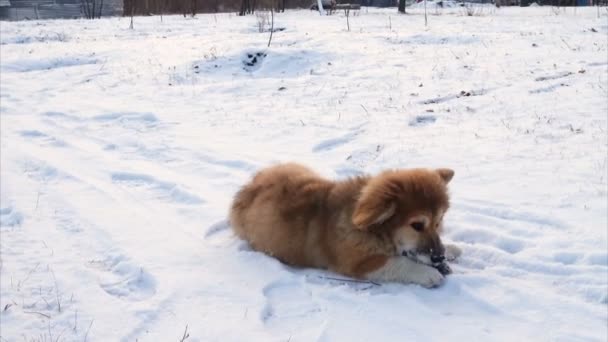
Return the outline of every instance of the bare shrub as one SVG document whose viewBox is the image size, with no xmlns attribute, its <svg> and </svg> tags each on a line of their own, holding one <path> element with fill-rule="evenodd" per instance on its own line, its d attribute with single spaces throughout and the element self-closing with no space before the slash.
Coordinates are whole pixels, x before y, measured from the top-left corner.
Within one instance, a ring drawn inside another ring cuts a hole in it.
<svg viewBox="0 0 608 342">
<path fill-rule="evenodd" d="M 483 7 L 473 3 L 464 3 L 464 6 L 462 7 L 464 15 L 469 16 L 481 16 L 483 13 Z"/>
<path fill-rule="evenodd" d="M 257 11 L 255 15 L 256 17 L 256 21 L 258 29 L 259 30 L 257 31 L 261 33 L 266 31 L 268 26 L 269 26 L 269 12 L 267 11 Z"/>
</svg>

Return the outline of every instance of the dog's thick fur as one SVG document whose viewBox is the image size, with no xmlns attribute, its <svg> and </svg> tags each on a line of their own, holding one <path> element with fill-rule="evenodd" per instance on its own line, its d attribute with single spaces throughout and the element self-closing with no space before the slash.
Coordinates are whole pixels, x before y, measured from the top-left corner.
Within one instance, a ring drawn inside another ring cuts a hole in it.
<svg viewBox="0 0 608 342">
<path fill-rule="evenodd" d="M 291 163 L 274 166 L 261 171 L 236 194 L 230 213 L 231 224 L 236 234 L 250 243 L 253 249 L 264 252 L 294 266 L 324 268 L 353 277 L 378 281 L 393 281 L 407 283 L 415 283 L 428 287 L 438 286 L 442 281 L 444 276 L 432 267 L 431 263 L 444 258 L 444 247 L 439 237 L 443 216 L 449 206 L 447 184 L 453 176 L 453 171 L 448 169 L 429 170 L 425 169 L 397 170 L 386 171 L 374 177 L 366 176 L 336 182 L 322 178 L 306 167 Z M 459 252 L 455 246 L 449 246 L 449 252 L 455 257 Z"/>
</svg>

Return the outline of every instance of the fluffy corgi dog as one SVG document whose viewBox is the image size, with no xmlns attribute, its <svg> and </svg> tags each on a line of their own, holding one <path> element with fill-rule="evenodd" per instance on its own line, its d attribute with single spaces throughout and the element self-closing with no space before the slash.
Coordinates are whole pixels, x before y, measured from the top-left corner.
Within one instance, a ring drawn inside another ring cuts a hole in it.
<svg viewBox="0 0 608 342">
<path fill-rule="evenodd" d="M 428 287 L 441 285 L 445 274 L 449 273 L 445 259 L 453 259 L 461 253 L 456 246 L 444 246 L 441 241 L 442 219 L 449 206 L 447 185 L 455 173 L 449 169 L 425 169 L 389 170 L 374 176 L 363 176 L 340 181 L 333 181 L 322 178 L 311 170 L 298 164 L 290 163 L 275 166 L 262 170 L 236 194 L 230 212 L 230 223 L 237 236 L 249 242 L 254 250 L 261 251 L 293 266 L 323 268 L 352 277 L 377 281 L 413 283 Z"/>
</svg>

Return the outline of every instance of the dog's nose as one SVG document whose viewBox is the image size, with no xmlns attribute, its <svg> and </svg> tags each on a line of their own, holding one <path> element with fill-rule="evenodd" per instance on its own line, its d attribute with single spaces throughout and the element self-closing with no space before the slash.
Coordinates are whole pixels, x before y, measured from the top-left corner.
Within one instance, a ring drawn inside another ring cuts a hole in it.
<svg viewBox="0 0 608 342">
<path fill-rule="evenodd" d="M 443 255 L 431 255 L 431 262 L 434 263 L 441 263 L 445 260 L 445 256 Z"/>
</svg>

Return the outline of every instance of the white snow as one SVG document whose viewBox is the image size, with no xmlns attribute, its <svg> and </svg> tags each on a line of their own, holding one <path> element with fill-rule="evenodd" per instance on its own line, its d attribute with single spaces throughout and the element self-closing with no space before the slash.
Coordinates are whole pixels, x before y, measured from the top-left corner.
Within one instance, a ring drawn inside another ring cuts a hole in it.
<svg viewBox="0 0 608 342">
<path fill-rule="evenodd" d="M 594 8 L 495 8 L 482 6 L 470 17 L 460 8 L 432 8 L 426 29 L 421 8 L 410 8 L 407 15 L 397 15 L 395 10 L 364 9 L 350 17 L 350 33 L 343 13 L 325 16 L 306 10 L 275 14 L 275 26 L 286 30 L 274 33 L 271 47 L 267 49 L 268 33 L 258 33 L 255 16 L 238 17 L 229 14 L 135 18 L 134 30 L 129 30 L 129 19 L 2 22 L 0 34 L 1 201 L 0 216 L 1 252 L 0 312 L 2 341 L 178 341 L 186 336 L 186 341 L 431 341 L 464 340 L 499 341 L 605 341 L 608 337 L 607 173 L 608 169 L 608 12 Z M 259 168 L 287 159 L 307 164 L 328 177 L 340 178 L 397 167 L 452 167 L 457 173 L 451 185 L 452 207 L 446 218 L 446 238 L 464 251 L 444 286 L 431 290 L 412 285 L 355 283 L 327 271 L 293 269 L 251 249 L 233 236 L 225 219 L 232 195 Z M 248 66 L 257 51 L 267 56 Z"/>
</svg>

